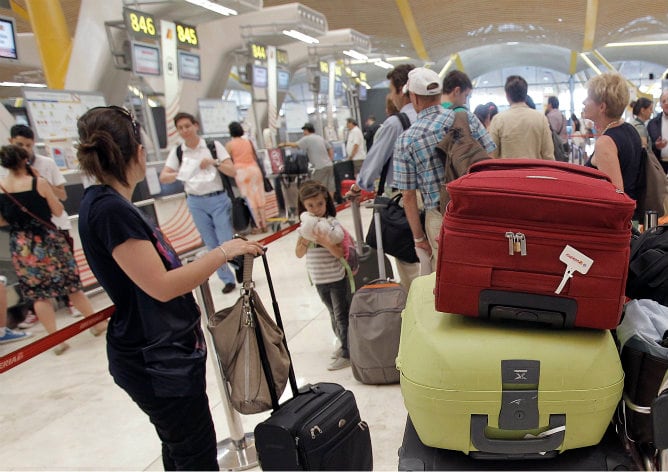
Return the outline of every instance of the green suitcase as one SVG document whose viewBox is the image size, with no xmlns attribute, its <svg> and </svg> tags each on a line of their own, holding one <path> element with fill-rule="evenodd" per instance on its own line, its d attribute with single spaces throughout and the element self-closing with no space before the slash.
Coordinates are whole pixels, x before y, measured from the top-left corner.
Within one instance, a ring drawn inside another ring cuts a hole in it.
<svg viewBox="0 0 668 472">
<path fill-rule="evenodd" d="M 427 446 L 461 451 L 476 457 L 550 457 L 566 450 L 598 444 L 610 422 L 623 390 L 624 375 L 614 341 L 609 331 L 579 329 L 571 330 L 554 330 L 510 323 L 495 324 L 485 320 L 436 312 L 434 306 L 435 273 L 416 279 L 412 284 L 403 315 L 397 368 L 401 371 L 400 382 L 405 405 L 421 441 Z"/>
</svg>

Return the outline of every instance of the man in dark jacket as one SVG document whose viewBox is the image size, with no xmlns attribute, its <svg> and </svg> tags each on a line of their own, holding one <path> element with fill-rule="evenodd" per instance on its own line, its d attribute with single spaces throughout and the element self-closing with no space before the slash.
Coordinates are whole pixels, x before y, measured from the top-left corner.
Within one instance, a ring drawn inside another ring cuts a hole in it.
<svg viewBox="0 0 668 472">
<path fill-rule="evenodd" d="M 668 89 L 661 94 L 660 101 L 662 112 L 648 122 L 647 127 L 648 132 L 653 151 L 655 155 L 659 160 L 665 172 L 668 172 Z"/>
</svg>

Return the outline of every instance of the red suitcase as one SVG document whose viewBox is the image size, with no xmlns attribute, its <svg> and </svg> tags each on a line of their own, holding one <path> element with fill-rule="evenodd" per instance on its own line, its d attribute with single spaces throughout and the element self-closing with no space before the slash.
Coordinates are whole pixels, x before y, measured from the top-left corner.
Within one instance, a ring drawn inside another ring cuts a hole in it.
<svg viewBox="0 0 668 472">
<path fill-rule="evenodd" d="M 561 327 L 576 326 L 603 329 L 615 328 L 621 316 L 630 250 L 631 221 L 636 202 L 614 187 L 606 175 L 594 169 L 560 162 L 521 159 L 485 160 L 473 165 L 468 174 L 448 184 L 451 199 L 444 218 L 440 236 L 435 294 L 437 311 L 482 317 L 534 321 Z"/>
</svg>

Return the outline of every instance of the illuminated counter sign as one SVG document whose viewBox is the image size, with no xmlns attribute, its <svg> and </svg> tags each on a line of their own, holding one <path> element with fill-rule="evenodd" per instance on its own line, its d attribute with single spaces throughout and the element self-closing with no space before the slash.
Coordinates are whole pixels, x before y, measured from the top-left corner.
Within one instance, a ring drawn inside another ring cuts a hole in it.
<svg viewBox="0 0 668 472">
<path fill-rule="evenodd" d="M 262 45 L 251 43 L 249 46 L 251 58 L 255 60 L 266 61 L 267 59 L 266 47 Z"/>
<path fill-rule="evenodd" d="M 289 64 L 289 60 L 287 51 L 280 49 L 276 49 L 276 55 L 277 65 L 282 66 L 288 66 Z"/>
<path fill-rule="evenodd" d="M 154 17 L 148 13 L 130 9 L 124 7 L 123 12 L 126 27 L 131 36 L 137 39 L 159 39 L 159 34 Z"/>
<path fill-rule="evenodd" d="M 183 46 L 189 48 L 199 48 L 199 42 L 197 32 L 195 26 L 188 25 L 176 22 L 176 34 L 177 42 L 179 46 Z"/>
</svg>

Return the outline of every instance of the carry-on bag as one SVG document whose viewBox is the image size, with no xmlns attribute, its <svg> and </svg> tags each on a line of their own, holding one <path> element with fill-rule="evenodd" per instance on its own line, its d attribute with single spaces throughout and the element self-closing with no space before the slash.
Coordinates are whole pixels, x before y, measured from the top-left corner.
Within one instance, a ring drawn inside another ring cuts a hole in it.
<svg viewBox="0 0 668 472">
<path fill-rule="evenodd" d="M 451 199 L 444 217 L 439 240 L 436 287 L 436 307 L 438 311 L 485 318 L 506 318 L 536 321 L 559 327 L 585 327 L 610 330 L 618 325 L 622 310 L 628 267 L 634 201 L 614 187 L 607 176 L 599 171 L 572 164 L 530 159 L 483 160 L 471 166 L 468 174 L 450 183 L 448 189 Z"/>
<path fill-rule="evenodd" d="M 623 423 L 625 432 L 633 442 L 650 444 L 659 449 L 668 449 L 668 308 L 653 300 L 641 299 L 630 301 L 625 307 L 625 313 L 622 321 L 616 330 L 617 337 L 620 345 L 621 362 L 625 373 L 624 399 L 619 418 Z"/>
<path fill-rule="evenodd" d="M 289 380 L 293 397 L 281 405 L 276 390 L 270 388 L 273 410 L 271 416 L 257 425 L 254 431 L 255 445 L 259 462 L 263 470 L 373 470 L 373 459 L 369 427 L 361 418 L 353 393 L 334 383 L 319 383 L 298 388 L 292 363 L 289 365 Z M 262 257 L 277 325 L 283 330 L 283 325 L 266 257 Z M 264 371 L 267 376 L 267 385 L 274 385 L 267 358 L 264 352 L 261 331 L 256 329 Z"/>
<path fill-rule="evenodd" d="M 537 459 L 513 459 L 503 458 L 496 460 L 485 460 L 475 459 L 459 451 L 440 449 L 426 446 L 420 440 L 410 419 L 408 418 L 401 446 L 398 451 L 399 458 L 398 471 L 481 470 L 493 470 L 508 471 L 525 470 L 529 471 L 548 470 L 594 470 L 607 471 L 636 470 L 632 459 L 625 451 L 624 446 L 615 432 L 613 426 L 609 427 L 600 443 L 596 445 L 567 451 L 549 460 Z"/>
<path fill-rule="evenodd" d="M 366 384 L 390 384 L 399 382 L 399 373 L 396 368 L 396 358 L 398 351 L 401 326 L 401 313 L 405 305 L 407 293 L 400 284 L 386 277 L 384 263 L 384 253 L 382 244 L 377 248 L 378 264 L 380 272 L 379 280 L 372 282 L 357 289 L 352 298 L 349 315 L 348 340 L 352 372 L 355 379 Z M 376 232 L 380 232 L 380 214 L 374 211 L 374 227 Z"/>
<path fill-rule="evenodd" d="M 433 307 L 434 274 L 416 278 L 412 283 L 402 321 L 400 345 L 397 366 L 401 372 L 401 389 L 405 405 L 421 441 L 427 446 L 461 451 L 476 457 L 500 457 L 545 458 L 567 450 L 598 444 L 606 430 L 622 394 L 624 375 L 612 334 L 606 330 L 550 330 L 526 323 L 491 323 L 480 319 L 436 312 Z"/>
</svg>

